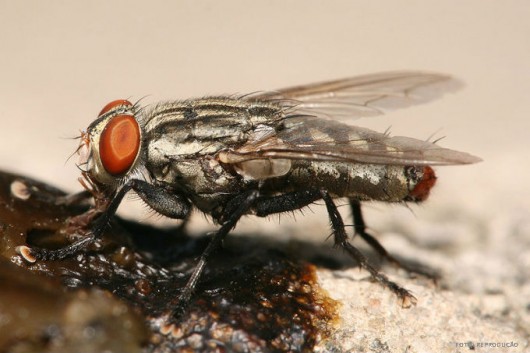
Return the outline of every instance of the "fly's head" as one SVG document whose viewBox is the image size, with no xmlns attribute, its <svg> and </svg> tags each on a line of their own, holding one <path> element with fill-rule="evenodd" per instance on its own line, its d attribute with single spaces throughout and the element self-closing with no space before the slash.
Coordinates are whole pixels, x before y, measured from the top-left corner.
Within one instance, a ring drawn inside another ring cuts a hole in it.
<svg viewBox="0 0 530 353">
<path fill-rule="evenodd" d="M 124 183 L 134 175 L 141 173 L 143 163 L 142 152 L 142 126 L 138 118 L 139 108 L 126 100 L 116 100 L 106 105 L 101 111 L 95 121 L 90 124 L 86 131 L 82 132 L 81 141 L 78 151 L 80 158 L 78 165 L 83 172 L 83 176 L 91 182 L 113 189 Z"/>
</svg>

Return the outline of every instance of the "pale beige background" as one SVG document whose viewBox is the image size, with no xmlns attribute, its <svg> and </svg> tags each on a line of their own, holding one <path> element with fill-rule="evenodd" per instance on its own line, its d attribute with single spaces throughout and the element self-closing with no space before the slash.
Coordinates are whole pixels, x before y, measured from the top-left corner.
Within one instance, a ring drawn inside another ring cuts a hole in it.
<svg viewBox="0 0 530 353">
<path fill-rule="evenodd" d="M 484 162 L 473 166 L 438 168 L 439 183 L 426 205 L 413 207 L 414 214 L 404 207 L 368 206 L 368 223 L 385 235 L 384 242 L 392 249 L 402 249 L 404 256 L 414 255 L 402 234 L 409 234 L 418 241 L 437 242 L 450 248 L 423 257 L 429 264 L 445 269 L 447 281 L 469 292 L 505 293 L 513 313 L 524 315 L 525 300 L 530 294 L 530 285 L 508 287 L 528 278 L 530 233 L 530 46 L 530 1 L 518 1 L 244 1 L 0 1 L 0 168 L 26 174 L 46 181 L 72 192 L 80 189 L 75 161 L 64 162 L 77 146 L 71 139 L 91 122 L 104 104 L 118 98 L 144 99 L 145 103 L 209 94 L 244 93 L 380 71 L 410 69 L 450 73 L 467 84 L 464 90 L 432 103 L 397 112 L 388 116 L 354 122 L 379 130 L 392 126 L 393 132 L 423 139 L 434 133 L 445 138 L 440 145 L 469 152 L 484 158 Z M 301 226 L 285 217 L 281 224 L 251 218 L 243 223 L 264 233 L 278 234 L 275 230 L 288 229 L 280 234 L 297 233 Z M 326 216 L 297 217 L 312 232 L 301 232 L 301 236 L 328 234 Z M 132 210 L 128 214 L 147 221 L 159 221 L 148 217 L 144 211 Z M 530 325 L 530 318 L 510 318 L 520 326 Z M 454 251 L 454 243 L 470 251 Z"/>
</svg>

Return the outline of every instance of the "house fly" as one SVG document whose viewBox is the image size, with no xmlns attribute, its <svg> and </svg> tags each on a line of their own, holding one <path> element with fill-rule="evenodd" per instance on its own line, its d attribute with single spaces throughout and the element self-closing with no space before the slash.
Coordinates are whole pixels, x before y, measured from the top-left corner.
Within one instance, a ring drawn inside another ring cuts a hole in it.
<svg viewBox="0 0 530 353">
<path fill-rule="evenodd" d="M 117 100 L 107 104 L 83 134 L 80 146 L 81 161 L 79 165 L 89 184 L 99 186 L 109 201 L 100 216 L 93 221 L 87 236 L 68 246 L 56 250 L 22 247 L 18 250 L 28 261 L 63 258 L 80 251 L 100 236 L 115 213 L 125 194 L 132 190 L 151 208 L 162 215 L 176 219 L 186 219 L 193 208 L 208 214 L 219 227 L 199 259 L 174 307 L 182 308 L 189 301 L 211 254 L 216 250 L 229 232 L 244 215 L 264 216 L 297 210 L 322 199 L 327 209 L 335 245 L 347 252 L 382 285 L 389 288 L 401 299 L 404 306 L 414 305 L 415 299 L 410 292 L 390 280 L 371 265 L 360 251 L 350 243 L 343 219 L 334 201 L 339 198 L 348 199 L 352 210 L 355 232 L 378 252 L 394 263 L 398 263 L 366 229 L 360 206 L 361 201 L 406 202 L 420 202 L 426 199 L 437 178 L 432 166 L 455 165 L 475 163 L 481 160 L 469 154 L 444 148 L 435 143 L 406 137 L 393 136 L 346 124 L 338 120 L 377 115 L 390 110 L 429 100 L 457 86 L 458 82 L 445 75 L 417 72 L 389 72 L 307 85 L 243 96 L 216 96 L 160 103 L 145 109 L 126 100 Z"/>
</svg>

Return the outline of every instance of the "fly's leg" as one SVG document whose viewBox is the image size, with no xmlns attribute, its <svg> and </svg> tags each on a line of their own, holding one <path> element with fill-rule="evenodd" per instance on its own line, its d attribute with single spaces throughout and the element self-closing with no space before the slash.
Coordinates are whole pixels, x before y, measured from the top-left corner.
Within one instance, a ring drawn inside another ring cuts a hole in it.
<svg viewBox="0 0 530 353">
<path fill-rule="evenodd" d="M 311 189 L 313 190 L 297 191 L 274 196 L 261 196 L 256 199 L 252 208 L 254 209 L 257 217 L 265 217 L 271 214 L 293 211 L 305 207 L 321 198 L 320 191 L 317 189 Z M 220 215 L 213 215 L 220 223 L 224 223 L 236 210 L 246 197 L 246 195 L 235 197 L 227 206 L 226 206 Z"/>
<path fill-rule="evenodd" d="M 392 291 L 401 299 L 403 307 L 409 307 L 412 305 L 416 304 L 416 299 L 410 292 L 389 279 L 375 268 L 369 264 L 368 259 L 356 248 L 348 242 L 348 238 L 345 229 L 344 223 L 340 214 L 336 206 L 328 192 L 325 190 L 320 190 L 321 196 L 325 203 L 329 215 L 334 237 L 335 245 L 341 247 L 357 261 L 361 267 L 368 271 L 372 277 L 383 286 L 390 289 Z"/>
<path fill-rule="evenodd" d="M 89 233 L 79 240 L 62 248 L 54 250 L 50 250 L 42 248 L 32 248 L 25 246 L 19 246 L 16 250 L 25 260 L 32 263 L 38 260 L 55 260 L 67 258 L 81 251 L 86 248 L 101 236 L 111 218 L 115 213 L 124 196 L 131 188 L 131 184 L 127 184 L 118 191 L 109 204 L 107 209 L 95 220 L 92 228 Z"/>
<path fill-rule="evenodd" d="M 316 201 L 321 198 L 320 190 L 314 189 L 313 190 L 297 191 L 276 196 L 260 198 L 257 200 L 255 205 L 256 215 L 260 217 L 264 217 L 271 214 L 297 210 L 306 206 Z"/>
<path fill-rule="evenodd" d="M 237 198 L 238 207 L 229 215 L 222 225 L 216 232 L 208 245 L 201 255 L 187 283 L 183 289 L 178 299 L 178 303 L 171 303 L 176 306 L 166 319 L 170 323 L 178 318 L 183 312 L 191 298 L 202 273 L 210 256 L 220 247 L 222 242 L 230 231 L 233 229 L 241 217 L 249 211 L 252 207 L 259 194 L 259 191 L 254 190 L 246 194 L 246 195 L 243 199 Z M 162 332 L 169 333 L 172 329 L 172 325 L 170 324 L 163 328 Z M 233 207 L 227 207 L 231 209 Z"/>
<path fill-rule="evenodd" d="M 373 248 L 377 253 L 395 266 L 401 268 L 410 273 L 418 274 L 431 279 L 436 280 L 438 276 L 436 273 L 432 273 L 415 268 L 413 268 L 401 262 L 390 254 L 377 239 L 366 231 L 366 225 L 361 210 L 360 200 L 350 199 L 350 206 L 351 206 L 354 223 L 355 234 L 357 234 Z"/>
<path fill-rule="evenodd" d="M 336 206 L 326 190 L 307 190 L 288 193 L 276 196 L 259 198 L 256 202 L 254 207 L 257 216 L 263 217 L 275 213 L 297 210 L 310 204 L 320 199 L 323 199 L 327 208 L 331 223 L 336 246 L 340 246 L 345 250 L 358 262 L 360 266 L 367 270 L 376 281 L 393 291 L 402 301 L 403 307 L 408 307 L 416 303 L 416 298 L 408 291 L 390 280 L 369 264 L 368 259 L 356 248 L 348 242 L 348 238 L 342 218 Z M 356 209 L 360 217 L 360 222 L 355 222 L 358 227 L 356 230 L 363 230 L 362 234 L 368 235 L 369 238 L 375 240 L 381 249 L 386 252 L 382 246 L 372 237 L 364 231 L 365 227 L 360 210 L 360 206 Z"/>
<path fill-rule="evenodd" d="M 132 179 L 116 192 L 107 207 L 95 221 L 93 226 L 89 233 L 81 239 L 65 247 L 55 250 L 51 250 L 40 248 L 32 248 L 25 246 L 19 246 L 16 250 L 27 262 L 34 262 L 38 260 L 53 260 L 62 259 L 73 255 L 81 251 L 101 237 L 115 213 L 125 194 L 132 189 L 151 207 L 156 211 L 171 218 L 185 218 L 189 212 L 191 207 L 189 202 L 176 194 L 169 192 L 163 187 L 150 184 L 142 180 Z"/>
<path fill-rule="evenodd" d="M 132 189 L 148 206 L 157 212 L 167 217 L 174 219 L 180 219 L 187 220 L 189 217 L 191 209 L 191 204 L 187 199 L 171 190 L 166 189 L 165 185 L 154 185 L 141 180 L 131 180 L 133 183 Z"/>
</svg>

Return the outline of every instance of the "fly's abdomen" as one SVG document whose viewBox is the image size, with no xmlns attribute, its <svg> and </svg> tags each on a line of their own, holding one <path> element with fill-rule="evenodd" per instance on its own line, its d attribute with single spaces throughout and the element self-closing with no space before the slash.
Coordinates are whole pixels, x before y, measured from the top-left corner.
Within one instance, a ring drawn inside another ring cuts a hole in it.
<svg viewBox="0 0 530 353">
<path fill-rule="evenodd" d="M 433 170 L 429 167 L 361 164 L 338 162 L 310 161 L 298 161 L 293 163 L 291 171 L 286 177 L 288 185 L 295 189 L 308 189 L 323 188 L 336 197 L 342 197 L 355 198 L 361 200 L 368 200 L 392 202 L 409 201 L 422 201 L 427 198 L 430 190 L 434 185 L 436 178 Z"/>
</svg>

